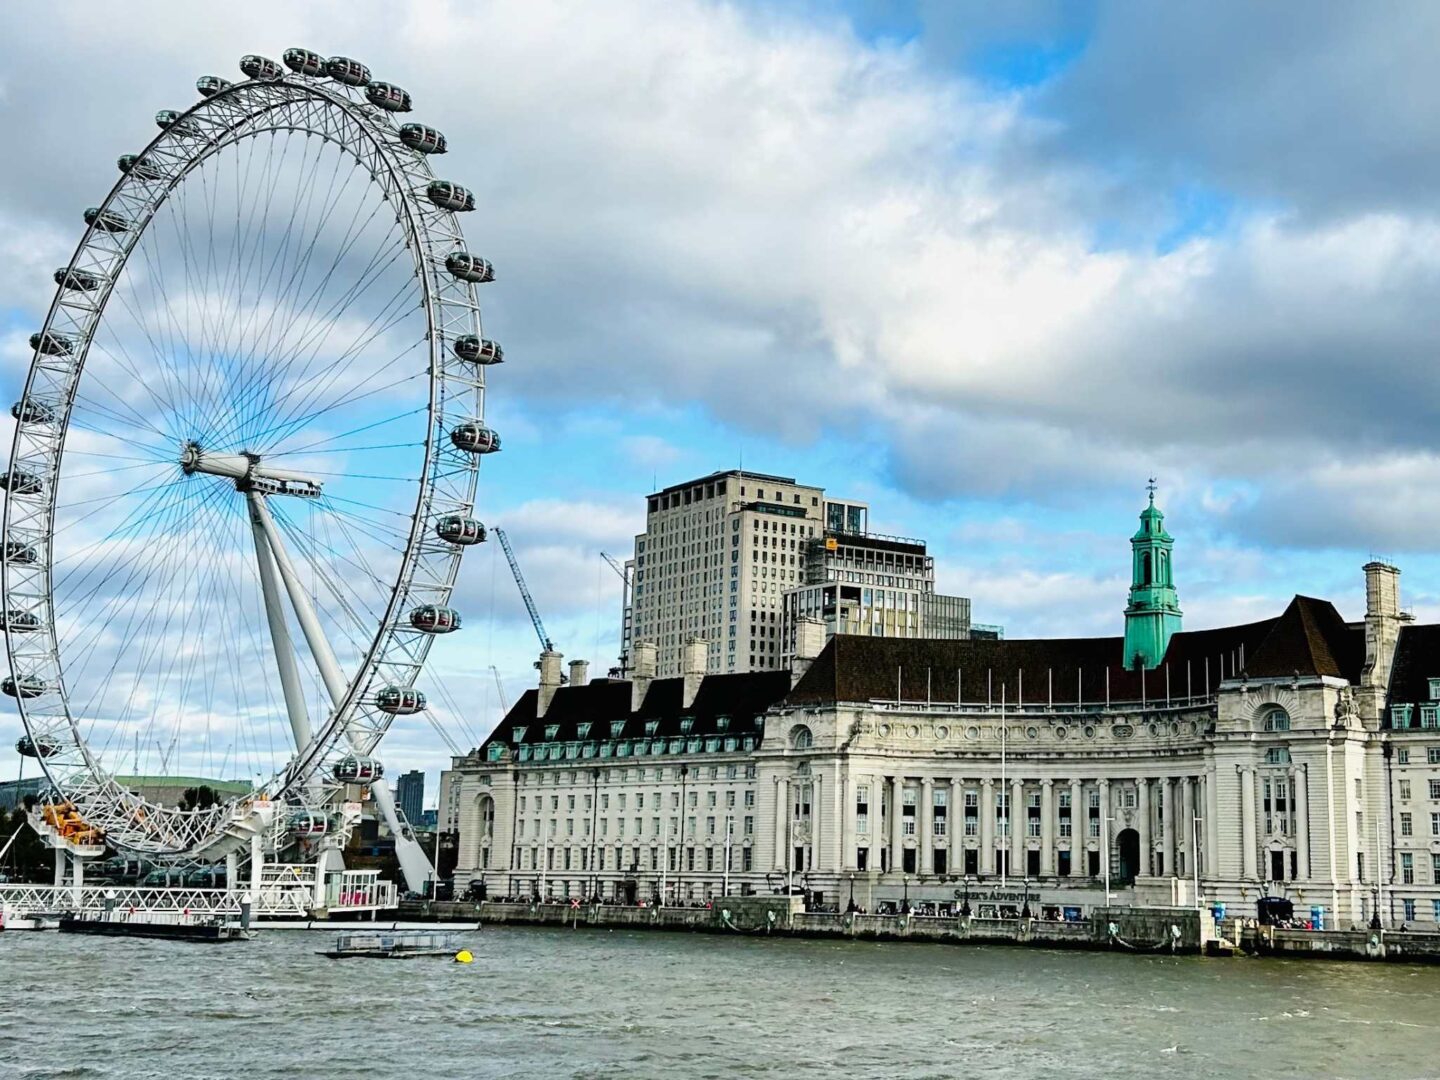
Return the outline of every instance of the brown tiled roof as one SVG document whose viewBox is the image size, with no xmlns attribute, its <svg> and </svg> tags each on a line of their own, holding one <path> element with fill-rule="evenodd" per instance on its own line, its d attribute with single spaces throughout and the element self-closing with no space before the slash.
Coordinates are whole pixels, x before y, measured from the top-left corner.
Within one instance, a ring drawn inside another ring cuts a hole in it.
<svg viewBox="0 0 1440 1080">
<path fill-rule="evenodd" d="M 763 727 L 757 717 L 784 697 L 791 684 L 789 673 L 782 670 L 705 676 L 690 709 L 683 708 L 683 678 L 656 679 L 651 683 L 639 708 L 631 712 L 631 682 L 615 680 L 597 680 L 580 687 L 560 687 L 543 717 L 537 717 L 538 690 L 530 689 L 521 696 L 481 747 L 497 740 L 511 745 L 515 726 L 526 727 L 524 743 L 598 741 L 614 738 L 670 737 L 682 734 L 680 719 L 691 718 L 690 736 L 722 734 L 760 737 Z M 654 734 L 645 732 L 646 721 L 659 721 Z M 546 727 L 557 726 L 554 738 L 546 739 Z M 618 733 L 611 732 L 614 720 L 624 722 Z"/>
<path fill-rule="evenodd" d="M 1357 683 L 1364 657 L 1364 629 L 1349 627 L 1329 601 L 1297 595 L 1272 627 L 1259 648 L 1246 660 L 1245 673 L 1254 677 L 1288 676 L 1293 674 L 1335 676 Z"/>
<path fill-rule="evenodd" d="M 1428 680 L 1433 677 L 1440 677 L 1440 625 L 1409 625 L 1401 628 L 1392 667 L 1388 698 L 1388 704 L 1431 705 Z M 1390 713 L 1387 708 L 1383 725 L 1389 727 Z"/>
</svg>

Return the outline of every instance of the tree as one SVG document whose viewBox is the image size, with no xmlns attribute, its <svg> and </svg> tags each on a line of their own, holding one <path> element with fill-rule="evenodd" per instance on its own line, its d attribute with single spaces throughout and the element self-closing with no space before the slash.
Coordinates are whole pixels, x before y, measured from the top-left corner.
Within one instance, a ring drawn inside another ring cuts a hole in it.
<svg viewBox="0 0 1440 1080">
<path fill-rule="evenodd" d="M 202 785 L 185 789 L 183 793 L 179 808 L 186 811 L 207 809 L 218 804 L 221 800 L 215 790 L 207 785 Z"/>
</svg>

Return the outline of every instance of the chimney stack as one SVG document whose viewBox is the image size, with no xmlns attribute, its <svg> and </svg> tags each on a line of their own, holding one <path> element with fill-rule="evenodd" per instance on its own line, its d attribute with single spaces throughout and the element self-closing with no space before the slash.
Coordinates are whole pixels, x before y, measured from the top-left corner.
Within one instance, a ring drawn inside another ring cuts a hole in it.
<svg viewBox="0 0 1440 1080">
<path fill-rule="evenodd" d="M 693 636 L 686 640 L 682 653 L 682 668 L 683 688 L 682 707 L 688 709 L 693 705 L 702 682 L 707 673 L 708 659 L 708 643 L 704 638 Z"/>
<path fill-rule="evenodd" d="M 823 649 L 825 644 L 825 624 L 817 619 L 802 616 L 795 620 L 794 629 L 795 638 L 794 653 L 791 663 L 792 686 L 797 684 Z"/>
<path fill-rule="evenodd" d="M 569 684 L 572 688 L 588 685 L 588 661 L 582 660 L 574 660 L 569 663 Z"/>
<path fill-rule="evenodd" d="M 564 655 L 548 648 L 541 653 L 536 665 L 540 673 L 537 707 L 537 716 L 542 716 L 546 713 L 555 694 L 563 683 L 561 663 Z"/>
<path fill-rule="evenodd" d="M 631 713 L 638 711 L 643 702 L 650 684 L 654 680 L 657 669 L 657 646 L 651 642 L 638 642 L 634 647 L 634 665 L 631 675 L 632 696 Z"/>
<path fill-rule="evenodd" d="M 1405 620 L 1400 608 L 1399 569 L 1385 562 L 1373 560 L 1364 566 L 1366 585 L 1365 656 L 1356 703 L 1361 722 L 1368 727 L 1378 727 L 1389 685 L 1392 665 L 1401 625 Z"/>
</svg>

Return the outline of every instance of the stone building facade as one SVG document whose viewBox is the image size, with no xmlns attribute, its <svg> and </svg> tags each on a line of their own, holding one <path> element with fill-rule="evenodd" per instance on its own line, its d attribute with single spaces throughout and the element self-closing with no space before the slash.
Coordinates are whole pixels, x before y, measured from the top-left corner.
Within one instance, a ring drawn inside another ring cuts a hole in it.
<svg viewBox="0 0 1440 1080">
<path fill-rule="evenodd" d="M 455 761 L 460 811 L 459 879 L 482 879 L 491 895 L 601 896 L 621 900 L 697 900 L 729 893 L 803 889 L 822 904 L 959 906 L 1082 912 L 1107 900 L 1188 904 L 1200 899 L 1252 915 L 1261 896 L 1286 896 L 1303 919 L 1319 907 L 1328 926 L 1380 920 L 1434 928 L 1440 915 L 1440 627 L 1411 624 L 1400 608 L 1397 568 L 1376 561 L 1367 565 L 1365 619 L 1348 624 L 1328 601 L 1298 596 L 1276 618 L 1211 630 L 1183 631 L 1169 562 L 1172 543 L 1152 502 L 1132 543 L 1135 570 L 1124 638 L 938 641 L 838 635 L 827 643 L 820 624 L 800 621 L 791 671 L 707 674 L 710 653 L 702 640 L 687 644 L 678 677 L 657 678 L 653 646 L 637 644 L 634 677 L 527 692 L 481 748 Z"/>
</svg>

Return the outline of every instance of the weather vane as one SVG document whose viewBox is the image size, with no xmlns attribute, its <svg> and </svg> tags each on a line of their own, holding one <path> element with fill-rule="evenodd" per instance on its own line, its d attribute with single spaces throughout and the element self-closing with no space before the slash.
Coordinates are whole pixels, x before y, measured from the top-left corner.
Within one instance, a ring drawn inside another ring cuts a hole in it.
<svg viewBox="0 0 1440 1080">
<path fill-rule="evenodd" d="M 1157 490 L 1157 480 L 1152 475 L 1147 482 L 1146 489 L 1149 494 L 1150 500 L 1153 504 L 1155 494 Z"/>
</svg>

